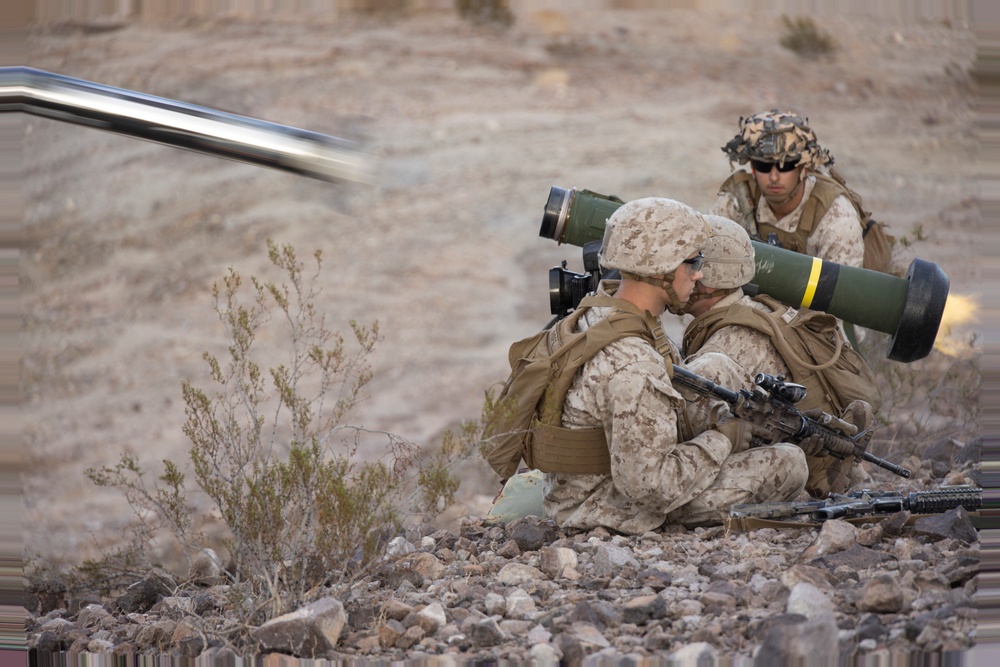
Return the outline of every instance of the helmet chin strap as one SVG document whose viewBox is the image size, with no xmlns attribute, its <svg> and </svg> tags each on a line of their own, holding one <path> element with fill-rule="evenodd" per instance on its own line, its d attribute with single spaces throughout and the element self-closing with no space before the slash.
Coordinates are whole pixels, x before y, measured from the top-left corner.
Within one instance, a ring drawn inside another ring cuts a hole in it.
<svg viewBox="0 0 1000 667">
<path fill-rule="evenodd" d="M 688 300 L 684 305 L 681 311 L 675 314 L 681 315 L 690 313 L 692 309 L 699 301 L 716 297 L 723 297 L 736 291 L 736 287 L 727 289 L 717 288 L 710 293 L 702 291 L 696 288 L 692 293 Z"/>
<path fill-rule="evenodd" d="M 622 271 L 622 276 L 632 280 L 649 284 L 663 289 L 667 294 L 668 298 L 665 310 L 678 315 L 684 314 L 686 311 L 687 302 L 682 302 L 673 287 L 675 275 L 675 270 L 661 276 L 653 277 L 644 276 Z"/>
<path fill-rule="evenodd" d="M 674 271 L 667 275 L 669 282 L 665 282 L 662 286 L 668 296 L 668 301 L 666 305 L 666 310 L 676 315 L 681 315 L 686 312 L 687 302 L 681 302 L 673 287 Z"/>
</svg>

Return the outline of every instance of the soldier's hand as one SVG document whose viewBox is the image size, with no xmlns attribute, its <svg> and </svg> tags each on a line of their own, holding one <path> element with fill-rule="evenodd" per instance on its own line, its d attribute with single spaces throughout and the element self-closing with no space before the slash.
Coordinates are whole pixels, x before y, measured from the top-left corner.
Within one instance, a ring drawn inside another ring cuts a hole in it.
<svg viewBox="0 0 1000 667">
<path fill-rule="evenodd" d="M 817 408 L 811 410 L 803 411 L 803 415 L 826 427 L 849 437 L 856 435 L 858 431 L 856 426 L 852 423 L 836 417 Z M 859 400 L 858 403 L 864 403 Z"/>
<path fill-rule="evenodd" d="M 828 453 L 824 447 L 822 437 L 819 433 L 805 438 L 796 444 L 801 448 L 807 456 L 820 457 L 828 456 Z"/>
<path fill-rule="evenodd" d="M 855 434 L 871 431 L 874 425 L 874 414 L 870 404 L 861 400 L 857 400 L 848 404 L 841 416 L 842 420 L 852 424 L 856 429 Z M 869 437 L 863 437 L 858 439 L 857 443 L 866 449 L 871 439 L 869 434 Z"/>
<path fill-rule="evenodd" d="M 732 453 L 739 453 L 745 451 L 750 448 L 752 436 L 752 424 L 748 421 L 736 418 L 727 418 L 715 424 L 712 428 L 724 435 L 730 442 L 732 446 Z"/>
<path fill-rule="evenodd" d="M 874 422 L 874 415 L 870 404 L 862 400 L 855 400 L 847 405 L 841 417 L 844 420 L 854 425 L 860 432 L 872 429 Z"/>
<path fill-rule="evenodd" d="M 848 404 L 840 418 L 834 417 L 818 409 L 803 411 L 804 415 L 833 430 L 841 433 L 847 437 L 853 437 L 872 428 L 874 421 L 874 416 L 869 404 L 859 400 Z M 823 445 L 823 439 L 819 433 L 801 440 L 798 445 L 809 456 L 823 457 L 829 454 Z M 866 447 L 870 438 L 861 438 L 858 442 L 862 447 Z"/>
</svg>

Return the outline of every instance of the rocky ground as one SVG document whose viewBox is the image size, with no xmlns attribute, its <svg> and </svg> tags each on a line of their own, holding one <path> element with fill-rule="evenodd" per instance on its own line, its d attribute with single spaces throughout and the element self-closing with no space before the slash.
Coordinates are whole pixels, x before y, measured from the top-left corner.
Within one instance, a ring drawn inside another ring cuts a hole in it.
<svg viewBox="0 0 1000 667">
<path fill-rule="evenodd" d="M 957 654 L 973 645 L 976 625 L 975 592 L 979 561 L 978 536 L 964 508 L 912 521 L 909 512 L 900 512 L 863 526 L 831 519 L 818 528 L 764 528 L 744 533 L 721 527 L 649 533 L 638 537 L 615 536 L 603 529 L 569 535 L 532 516 L 499 526 L 468 519 L 452 531 L 419 524 L 388 543 L 385 557 L 350 586 L 316 592 L 316 601 L 254 628 L 241 624 L 230 586 L 200 570 L 200 585 L 181 585 L 165 572 L 155 571 L 116 598 L 103 600 L 68 589 L 58 578 L 36 583 L 30 594 L 32 644 L 38 651 L 124 655 L 165 654 L 216 659 L 274 652 L 323 659 L 419 660 L 439 656 L 479 663 L 501 661 L 581 664 L 584 659 L 618 662 L 668 658 L 678 660 L 757 660 L 759 664 L 786 664 L 791 661 L 885 660 L 900 654 Z"/>
<path fill-rule="evenodd" d="M 940 264 L 965 308 L 943 330 L 939 347 L 923 362 L 879 369 L 890 394 L 875 451 L 921 471 L 905 485 L 874 472 L 877 482 L 897 489 L 965 481 L 958 459 L 975 451 L 978 411 L 974 313 L 980 281 L 975 193 L 974 45 L 963 15 L 881 2 L 864 17 L 814 15 L 839 45 L 833 57 L 809 60 L 780 46 L 779 12 L 533 8 L 516 4 L 513 26 L 476 25 L 447 12 L 253 20 L 234 16 L 162 21 L 84 21 L 38 25 L 30 37 L 29 66 L 353 139 L 377 156 L 375 185 L 328 184 L 39 118 L 25 117 L 25 218 L 22 268 L 26 555 L 51 570 L 71 567 L 127 540 L 136 519 L 120 495 L 93 487 L 82 471 L 115 462 L 124 450 L 155 471 L 163 459 L 187 462 L 181 381 L 207 382 L 201 352 L 225 350 L 209 294 L 228 267 L 269 278 L 265 239 L 323 251 L 330 278 L 320 302 L 335 328 L 378 319 L 383 335 L 373 360 L 374 380 L 351 422 L 431 448 L 445 430 L 478 415 L 483 390 L 506 376 L 506 347 L 548 322 L 547 270 L 564 259 L 579 271 L 580 250 L 537 238 L 541 214 L 550 186 L 578 187 L 629 198 L 663 194 L 706 209 L 729 169 L 719 147 L 734 134 L 738 117 L 775 105 L 807 114 L 841 170 L 900 239 L 899 263 L 917 256 Z M 348 615 L 334 653 L 403 656 L 459 651 L 466 655 L 667 654 L 678 649 L 750 655 L 780 627 L 785 647 L 806 627 L 824 637 L 829 651 L 962 650 L 975 641 L 971 619 L 975 541 L 962 531 L 940 538 L 893 524 L 854 535 L 844 525 L 828 538 L 809 530 L 726 535 L 721 529 L 628 539 L 601 533 L 567 536 L 545 527 L 542 544 L 525 542 L 514 529 L 481 525 L 496 483 L 483 461 L 465 460 L 453 468 L 463 479 L 457 502 L 436 519 L 413 515 L 405 541 L 425 555 L 414 561 L 403 542 L 383 570 L 347 592 L 331 591 Z M 147 602 L 131 607 L 71 590 L 32 607 L 31 641 L 42 647 L 103 651 L 129 644 L 144 652 L 226 650 L 226 641 L 193 630 L 192 609 L 216 630 L 229 622 L 217 589 L 176 588 L 186 577 L 177 569 Z M 858 545 L 815 558 L 808 548 L 845 535 Z M 264 357 L 281 360 L 281 340 L 262 339 Z M 362 453 L 376 457 L 384 443 L 372 441 Z M 874 589 L 888 590 L 891 603 L 875 602 Z M 684 322 L 669 320 L 675 340 Z"/>
</svg>

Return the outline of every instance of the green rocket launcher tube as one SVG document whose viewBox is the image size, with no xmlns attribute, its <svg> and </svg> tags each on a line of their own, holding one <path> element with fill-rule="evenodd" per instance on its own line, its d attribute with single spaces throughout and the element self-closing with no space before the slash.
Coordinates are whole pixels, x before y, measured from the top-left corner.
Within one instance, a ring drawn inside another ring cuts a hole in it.
<svg viewBox="0 0 1000 667">
<path fill-rule="evenodd" d="M 907 363 L 924 358 L 930 353 L 940 325 L 950 286 L 948 277 L 936 264 L 918 258 L 914 259 L 903 278 L 879 272 L 838 264 L 752 240 L 755 252 L 755 273 L 752 283 L 758 292 L 766 294 L 789 306 L 827 312 L 845 321 L 891 335 L 886 355 L 888 359 Z M 564 243 L 580 246 L 603 238 L 606 220 L 625 202 L 618 197 L 603 195 L 587 190 L 568 189 L 552 186 L 544 212 L 540 236 Z"/>
</svg>

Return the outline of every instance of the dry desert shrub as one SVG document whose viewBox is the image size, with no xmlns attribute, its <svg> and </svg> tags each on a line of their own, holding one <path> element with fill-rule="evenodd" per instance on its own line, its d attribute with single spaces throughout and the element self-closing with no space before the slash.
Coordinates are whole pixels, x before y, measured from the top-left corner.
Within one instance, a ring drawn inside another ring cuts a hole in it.
<svg viewBox="0 0 1000 667">
<path fill-rule="evenodd" d="M 838 47 L 832 37 L 824 31 L 809 17 L 799 17 L 794 19 L 782 15 L 784 30 L 779 40 L 781 46 L 799 55 L 811 60 L 816 60 L 822 57 L 832 57 Z"/>
<path fill-rule="evenodd" d="M 225 528 L 223 546 L 230 560 L 224 576 L 253 603 L 233 606 L 245 612 L 241 622 L 254 625 L 311 600 L 319 589 L 349 583 L 379 556 L 384 545 L 401 530 L 403 514 L 414 506 L 429 513 L 451 502 L 459 482 L 449 473 L 453 460 L 470 453 L 478 431 L 474 422 L 457 435 L 447 434 L 440 450 L 423 456 L 416 445 L 392 433 L 377 433 L 386 440 L 383 453 L 374 460 L 358 460 L 359 435 L 373 433 L 345 423 L 372 377 L 368 359 L 380 337 L 377 323 L 362 325 L 352 320 L 349 338 L 331 330 L 316 306 L 323 258 L 315 252 L 313 273 L 307 275 L 293 248 L 267 240 L 269 260 L 283 274 L 285 283 L 251 278 L 248 286 L 234 268 L 213 289 L 215 311 L 225 331 L 229 354 L 222 359 L 204 352 L 211 389 L 186 380 L 182 387 L 186 418 L 183 428 L 191 443 L 190 460 L 196 490 L 189 488 L 182 463 L 164 460 L 164 472 L 152 483 L 133 457 L 124 453 L 117 465 L 86 471 L 94 483 L 122 491 L 139 521 L 132 542 L 94 562 L 86 562 L 77 574 L 106 592 L 126 584 L 150 570 L 150 545 L 165 532 L 176 541 L 189 563 L 207 546 L 192 493 L 206 495 Z M 259 359 L 258 338 L 267 327 L 277 324 L 287 351 L 287 362 L 268 366 Z"/>
</svg>

